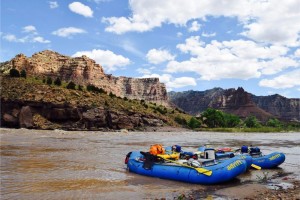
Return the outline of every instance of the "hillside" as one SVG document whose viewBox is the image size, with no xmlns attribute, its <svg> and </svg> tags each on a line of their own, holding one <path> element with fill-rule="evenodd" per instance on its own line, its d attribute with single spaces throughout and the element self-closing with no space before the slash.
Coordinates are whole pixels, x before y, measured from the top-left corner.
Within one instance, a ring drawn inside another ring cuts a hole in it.
<svg viewBox="0 0 300 200">
<path fill-rule="evenodd" d="M 23 54 L 19 54 L 9 61 L 0 64 L 0 72 L 7 74 L 10 69 L 14 68 L 20 71 L 25 70 L 28 75 L 41 78 L 46 77 L 51 77 L 54 81 L 57 77 L 67 82 L 72 81 L 77 84 L 84 85 L 92 84 L 100 88 L 104 89 L 107 93 L 111 92 L 117 96 L 132 99 L 144 100 L 148 102 L 152 102 L 163 105 L 168 106 L 168 100 L 166 88 L 164 84 L 159 82 L 159 78 L 146 78 L 116 77 L 109 74 L 105 74 L 102 66 L 86 56 L 74 57 L 66 56 L 54 51 L 46 50 L 35 53 L 31 57 L 27 57 Z"/>
<path fill-rule="evenodd" d="M 259 120 L 264 122 L 271 118 L 278 118 L 284 121 L 300 121 L 300 99 L 289 99 L 279 95 L 263 96 L 256 96 L 252 94 L 247 92 L 242 88 L 234 89 L 230 89 L 214 88 L 214 89 L 203 91 L 194 91 L 176 92 L 172 92 L 168 93 L 170 101 L 177 106 L 186 112 L 193 115 L 198 115 L 209 107 L 217 109 L 240 116 L 240 117 L 245 118 L 251 115 L 256 116 Z"/>
<path fill-rule="evenodd" d="M 84 130 L 107 130 L 118 129 L 141 130 L 147 127 L 179 126 L 174 120 L 177 115 L 188 120 L 192 117 L 182 113 L 177 110 L 170 109 L 154 103 L 148 103 L 138 100 L 130 100 L 126 98 L 117 97 L 111 93 L 110 94 L 93 91 L 87 91 L 85 87 L 80 91 L 77 84 L 76 90 L 70 89 L 66 89 L 66 84 L 64 81 L 62 86 L 50 85 L 43 83 L 42 79 L 36 77 L 18 78 L 13 78 L 1 75 L 1 127 L 44 129 Z"/>
</svg>

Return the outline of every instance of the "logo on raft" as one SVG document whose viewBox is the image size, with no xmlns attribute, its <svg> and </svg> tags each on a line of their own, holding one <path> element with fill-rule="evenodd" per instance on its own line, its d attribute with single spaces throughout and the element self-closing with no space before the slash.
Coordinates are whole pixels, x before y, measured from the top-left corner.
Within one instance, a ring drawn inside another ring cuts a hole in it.
<svg viewBox="0 0 300 200">
<path fill-rule="evenodd" d="M 243 164 L 242 161 L 238 160 L 236 160 L 236 161 L 227 166 L 227 170 L 231 170 L 236 167 Z"/>
<path fill-rule="evenodd" d="M 270 161 L 274 160 L 282 156 L 279 154 L 277 154 L 269 158 Z"/>
</svg>

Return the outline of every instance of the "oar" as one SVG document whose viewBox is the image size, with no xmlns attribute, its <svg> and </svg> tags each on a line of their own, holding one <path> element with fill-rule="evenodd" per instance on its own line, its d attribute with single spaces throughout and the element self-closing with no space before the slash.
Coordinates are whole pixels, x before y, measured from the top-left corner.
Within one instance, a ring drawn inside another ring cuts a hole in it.
<svg viewBox="0 0 300 200">
<path fill-rule="evenodd" d="M 261 170 L 261 167 L 254 164 L 251 164 L 251 168 L 252 167 L 258 170 Z"/>
<path fill-rule="evenodd" d="M 171 160 L 164 158 L 158 155 L 157 156 L 167 161 L 175 163 L 182 166 L 194 169 L 199 173 L 209 176 L 213 175 L 212 174 L 212 171 L 210 170 L 208 170 L 204 168 L 197 168 L 184 164 Z"/>
</svg>

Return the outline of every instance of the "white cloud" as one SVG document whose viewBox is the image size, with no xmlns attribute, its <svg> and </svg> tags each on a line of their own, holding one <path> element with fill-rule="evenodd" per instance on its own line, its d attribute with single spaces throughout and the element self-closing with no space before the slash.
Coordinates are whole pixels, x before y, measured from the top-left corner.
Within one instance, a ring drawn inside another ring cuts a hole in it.
<svg viewBox="0 0 300 200">
<path fill-rule="evenodd" d="M 130 19 L 128 19 L 124 17 L 117 18 L 115 17 L 112 17 L 108 18 L 102 18 L 102 22 L 105 23 L 112 25 L 105 28 L 105 31 L 110 32 L 112 32 L 118 34 L 122 34 L 126 32 L 132 31 L 143 32 L 151 30 L 152 27 L 148 24 L 147 23 L 139 22 L 138 19 L 128 18 Z M 137 16 L 136 18 L 138 18 Z"/>
<path fill-rule="evenodd" d="M 300 86 L 300 80 L 299 82 L 300 73 L 300 69 L 295 69 L 297 70 L 292 71 L 276 77 L 272 79 L 264 79 L 259 82 L 259 85 L 264 87 L 268 87 L 276 89 L 280 89 L 291 88 L 298 86 Z"/>
<path fill-rule="evenodd" d="M 142 74 L 146 75 L 151 74 L 151 70 L 143 68 L 138 68 L 136 71 L 141 74 Z"/>
<path fill-rule="evenodd" d="M 72 56 L 74 57 L 78 57 L 84 55 L 85 55 L 94 60 L 99 64 L 104 67 L 104 69 L 108 71 L 108 72 L 113 71 L 119 68 L 121 68 L 130 64 L 131 63 L 129 59 L 120 55 L 118 55 L 108 50 L 94 49 L 91 51 L 83 51 L 77 52 Z"/>
<path fill-rule="evenodd" d="M 65 28 L 61 28 L 57 30 L 52 32 L 53 35 L 56 35 L 62 37 L 70 37 L 72 35 L 86 33 L 86 31 L 82 29 L 73 27 L 67 27 Z"/>
<path fill-rule="evenodd" d="M 299 41 L 300 23 L 299 24 L 300 14 L 299 9 L 300 5 L 300 1 L 296 0 L 287 0 L 283 1 L 279 0 L 265 1 L 266 0 L 246 1 L 236 1 L 204 0 L 200 1 L 196 0 L 166 0 L 162 1 L 158 0 L 131 0 L 129 2 L 132 13 L 129 17 L 115 17 L 103 18 L 103 22 L 109 23 L 105 30 L 109 32 L 120 34 L 131 31 L 135 31 L 140 32 L 149 31 L 156 27 L 160 27 L 164 23 L 169 24 L 173 24 L 185 27 L 189 20 L 204 19 L 208 16 L 218 17 L 222 16 L 227 17 L 236 17 L 244 28 L 243 34 L 248 37 L 256 41 L 290 46 L 295 46 L 299 45 Z"/>
<path fill-rule="evenodd" d="M 93 17 L 93 12 L 90 7 L 87 6 L 79 2 L 74 2 L 70 4 L 69 3 L 69 8 L 71 11 L 80 15 L 83 15 L 85 17 Z"/>
<path fill-rule="evenodd" d="M 144 57 L 144 53 L 139 50 L 136 46 L 136 45 L 133 41 L 127 40 L 123 40 L 125 41 L 120 42 L 120 46 L 125 50 L 137 56 L 145 58 Z"/>
<path fill-rule="evenodd" d="M 26 35 L 22 37 L 19 38 L 13 34 L 3 34 L 2 38 L 10 42 L 23 43 L 50 43 L 50 41 L 45 39 L 41 36 L 40 37 L 36 29 L 33 25 L 29 25 L 22 28 L 22 32 L 23 34 L 25 33 Z"/>
<path fill-rule="evenodd" d="M 153 49 L 149 50 L 146 56 L 147 60 L 151 63 L 154 64 L 158 64 L 162 63 L 166 61 L 174 60 L 175 56 L 172 55 L 168 52 L 170 51 L 164 50 L 156 49 Z"/>
<path fill-rule="evenodd" d="M 3 36 L 3 40 L 4 39 L 10 42 L 18 42 L 18 40 L 16 36 L 12 34 L 6 34 Z"/>
<path fill-rule="evenodd" d="M 165 83 L 168 90 L 172 90 L 174 88 L 180 88 L 188 86 L 196 86 L 197 84 L 195 79 L 191 77 L 185 77 L 173 78 L 172 75 L 168 74 L 161 74 L 163 75 L 155 74 L 146 74 L 141 78 L 159 78 L 160 82 Z"/>
<path fill-rule="evenodd" d="M 193 21 L 191 27 L 187 30 L 190 32 L 195 32 L 199 30 L 200 30 L 201 26 L 200 23 L 199 25 L 197 21 Z"/>
<path fill-rule="evenodd" d="M 50 43 L 50 41 L 49 40 L 45 40 L 43 37 L 39 36 L 35 37 L 33 39 L 34 42 L 45 43 Z"/>
<path fill-rule="evenodd" d="M 167 82 L 167 87 L 170 88 L 180 88 L 188 86 L 196 86 L 197 84 L 195 79 L 191 77 L 179 77 L 181 78 L 176 78 L 172 81 L 168 83 Z"/>
<path fill-rule="evenodd" d="M 206 33 L 204 32 L 200 35 L 203 37 L 215 37 L 216 35 L 215 31 L 214 33 Z"/>
<path fill-rule="evenodd" d="M 60 6 L 58 4 L 56 1 L 49 1 L 49 5 L 51 9 L 54 9 Z"/>
<path fill-rule="evenodd" d="M 231 78 L 244 79 L 257 78 L 264 74 L 275 74 L 289 67 L 299 67 L 299 63 L 291 58 L 285 57 L 288 52 L 289 48 L 278 46 L 262 46 L 252 41 L 240 40 L 235 40 L 219 42 L 214 40 L 207 44 L 200 40 L 200 36 L 193 36 L 186 39 L 185 44 L 178 44 L 177 47 L 181 52 L 190 54 L 192 56 L 189 60 L 185 60 L 180 62 L 176 61 L 170 61 L 167 65 L 165 71 L 169 73 L 188 72 L 193 72 L 199 74 L 202 80 L 219 80 L 225 78 Z"/>
<path fill-rule="evenodd" d="M 32 25 L 28 25 L 28 26 L 23 27 L 23 32 L 28 33 L 37 34 L 37 32 L 36 28 Z"/>
<path fill-rule="evenodd" d="M 300 57 L 300 49 L 297 49 L 294 54 L 295 57 Z"/>
<path fill-rule="evenodd" d="M 177 34 L 177 37 L 182 37 L 183 34 L 181 32 L 177 32 L 176 36 Z"/>
</svg>

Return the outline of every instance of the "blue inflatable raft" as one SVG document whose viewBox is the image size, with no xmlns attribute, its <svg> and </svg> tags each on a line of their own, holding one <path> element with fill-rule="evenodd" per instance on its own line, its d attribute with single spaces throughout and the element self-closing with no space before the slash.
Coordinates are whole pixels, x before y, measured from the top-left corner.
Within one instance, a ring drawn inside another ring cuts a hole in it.
<svg viewBox="0 0 300 200">
<path fill-rule="evenodd" d="M 216 161 L 217 159 L 220 163 L 221 162 L 225 160 L 229 159 L 233 157 L 237 157 L 238 158 L 246 161 L 247 169 L 248 170 L 251 166 L 252 163 L 253 165 L 252 157 L 250 155 L 242 154 L 236 154 L 232 152 L 217 152 L 215 153 Z M 209 149 L 215 150 L 214 149 L 205 147 L 206 146 L 202 146 L 198 148 L 198 151 L 203 152 L 204 152 Z"/>
<path fill-rule="evenodd" d="M 127 165 L 129 171 L 138 174 L 148 176 L 185 182 L 197 184 L 215 184 L 228 181 L 233 179 L 246 171 L 246 161 L 237 157 L 230 158 L 220 163 L 215 163 L 214 160 L 212 165 L 205 166 L 201 166 L 201 168 L 212 172 L 208 175 L 198 172 L 195 168 L 191 167 L 185 166 L 171 162 L 155 162 L 150 169 L 144 169 L 144 155 L 139 151 L 134 151 L 128 154 Z"/>
<path fill-rule="evenodd" d="M 258 147 L 252 147 L 248 148 L 248 146 L 242 146 L 241 151 L 237 153 L 238 152 L 222 152 L 216 153 L 216 159 L 225 159 L 231 157 L 233 153 L 235 157 L 244 158 L 246 160 L 248 168 L 253 164 L 262 168 L 263 169 L 269 169 L 277 167 L 285 161 L 285 156 L 283 153 L 279 152 L 274 152 L 264 156 Z M 200 147 L 199 149 L 204 150 L 202 149 L 206 147 Z"/>
<path fill-rule="evenodd" d="M 273 153 L 266 155 L 256 155 L 252 156 L 252 163 L 258 166 L 259 166 L 264 169 L 268 169 L 277 167 L 285 161 L 285 155 L 283 153 L 277 152 L 273 152 Z M 243 153 L 242 155 L 244 155 Z"/>
</svg>

